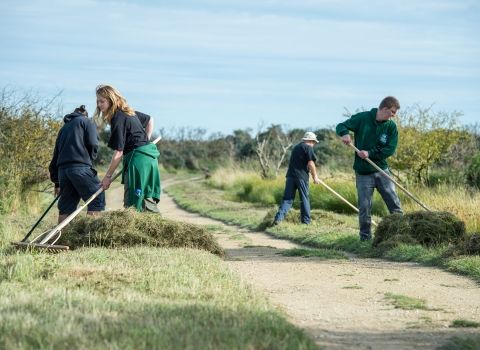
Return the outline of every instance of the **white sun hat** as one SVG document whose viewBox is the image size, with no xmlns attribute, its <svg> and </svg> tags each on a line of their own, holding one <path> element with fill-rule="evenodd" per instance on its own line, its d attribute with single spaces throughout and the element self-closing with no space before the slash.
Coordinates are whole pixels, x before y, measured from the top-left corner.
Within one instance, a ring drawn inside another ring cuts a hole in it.
<svg viewBox="0 0 480 350">
<path fill-rule="evenodd" d="M 316 143 L 320 142 L 318 141 L 316 135 L 312 132 L 306 132 L 303 137 L 302 140 L 308 141 L 307 140 L 311 141 L 315 141 Z"/>
</svg>

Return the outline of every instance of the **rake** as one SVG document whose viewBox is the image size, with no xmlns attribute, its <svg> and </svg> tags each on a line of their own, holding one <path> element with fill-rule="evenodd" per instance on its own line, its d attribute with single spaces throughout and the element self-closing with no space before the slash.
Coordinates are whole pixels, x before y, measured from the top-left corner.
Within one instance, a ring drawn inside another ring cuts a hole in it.
<svg viewBox="0 0 480 350">
<path fill-rule="evenodd" d="M 55 244 L 61 236 L 61 230 L 69 223 L 92 201 L 101 193 L 104 191 L 103 186 L 102 186 L 88 199 L 85 202 L 82 206 L 78 208 L 72 213 L 63 221 L 61 223 L 51 230 L 43 232 L 31 241 L 29 242 L 25 242 L 31 232 L 20 242 L 11 242 L 12 245 L 29 249 L 37 248 L 46 249 L 51 252 L 57 252 L 65 250 L 69 250 L 69 247 L 64 245 L 55 245 Z M 122 173 L 123 169 L 114 174 L 111 179 L 112 183 Z M 162 138 L 161 136 L 156 139 L 152 142 L 155 144 Z M 52 203 L 48 209 L 54 204 Z M 36 241 L 40 241 L 39 243 L 35 243 Z M 42 218 L 47 213 L 45 212 Z M 39 239 L 43 237 L 43 239 Z M 41 219 L 37 223 L 37 224 Z"/>
<path fill-rule="evenodd" d="M 386 177 L 402 190 L 412 199 L 416 202 L 426 210 L 430 212 L 431 212 L 431 209 L 430 209 L 426 206 L 419 200 L 415 197 L 407 190 L 390 176 L 367 157 L 363 160 L 365 160 L 368 162 Z M 350 146 L 357 152 L 361 151 L 351 143 L 350 142 Z"/>
</svg>

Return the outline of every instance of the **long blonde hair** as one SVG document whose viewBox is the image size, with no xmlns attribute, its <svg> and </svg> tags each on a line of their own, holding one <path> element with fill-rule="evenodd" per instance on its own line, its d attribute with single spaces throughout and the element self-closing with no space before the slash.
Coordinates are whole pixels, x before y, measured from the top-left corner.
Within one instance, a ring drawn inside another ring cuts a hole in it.
<svg viewBox="0 0 480 350">
<path fill-rule="evenodd" d="M 135 115 L 134 109 L 130 107 L 127 103 L 126 99 L 122 97 L 120 93 L 112 86 L 103 84 L 96 87 L 96 94 L 101 96 L 106 99 L 110 101 L 110 107 L 106 113 L 102 113 L 98 106 L 96 108 L 94 114 L 92 118 L 98 125 L 107 124 L 111 124 L 111 120 L 116 111 L 119 110 L 131 116 Z"/>
</svg>

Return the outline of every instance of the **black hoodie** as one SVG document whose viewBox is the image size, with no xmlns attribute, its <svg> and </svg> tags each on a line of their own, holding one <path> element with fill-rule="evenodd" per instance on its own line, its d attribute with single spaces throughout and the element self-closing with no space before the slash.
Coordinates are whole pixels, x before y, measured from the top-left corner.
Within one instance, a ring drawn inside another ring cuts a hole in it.
<svg viewBox="0 0 480 350">
<path fill-rule="evenodd" d="M 79 112 L 74 112 L 70 114 L 67 114 L 64 118 L 65 125 L 60 130 L 57 136 L 53 157 L 49 167 L 51 181 L 55 183 L 55 187 L 59 188 L 58 169 L 74 167 L 92 167 L 92 160 L 96 159 L 98 147 L 99 137 L 96 125 L 89 119 Z"/>
</svg>

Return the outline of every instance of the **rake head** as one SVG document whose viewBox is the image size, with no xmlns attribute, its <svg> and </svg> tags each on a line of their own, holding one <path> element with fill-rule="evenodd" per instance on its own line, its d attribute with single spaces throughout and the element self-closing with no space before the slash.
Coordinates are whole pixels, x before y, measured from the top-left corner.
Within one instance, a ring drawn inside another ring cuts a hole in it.
<svg viewBox="0 0 480 350">
<path fill-rule="evenodd" d="M 35 248 L 44 249 L 52 253 L 57 253 L 62 251 L 69 250 L 69 246 L 59 245 L 55 245 L 61 235 L 61 230 L 49 230 L 42 233 L 32 240 L 33 241 L 27 242 L 22 241 L 20 242 L 11 242 L 12 245 L 25 249 L 28 251 L 33 251 Z M 35 243 L 35 241 L 40 241 L 40 243 Z M 44 239 L 40 240 L 41 237 L 44 237 Z M 52 243 L 48 243 L 49 240 Z"/>
<path fill-rule="evenodd" d="M 58 253 L 62 251 L 69 250 L 69 246 L 59 245 L 42 244 L 38 243 L 20 242 L 11 242 L 12 245 L 25 249 L 28 251 L 32 251 L 37 248 L 41 249 L 45 249 L 50 252 L 53 253 Z"/>
</svg>

